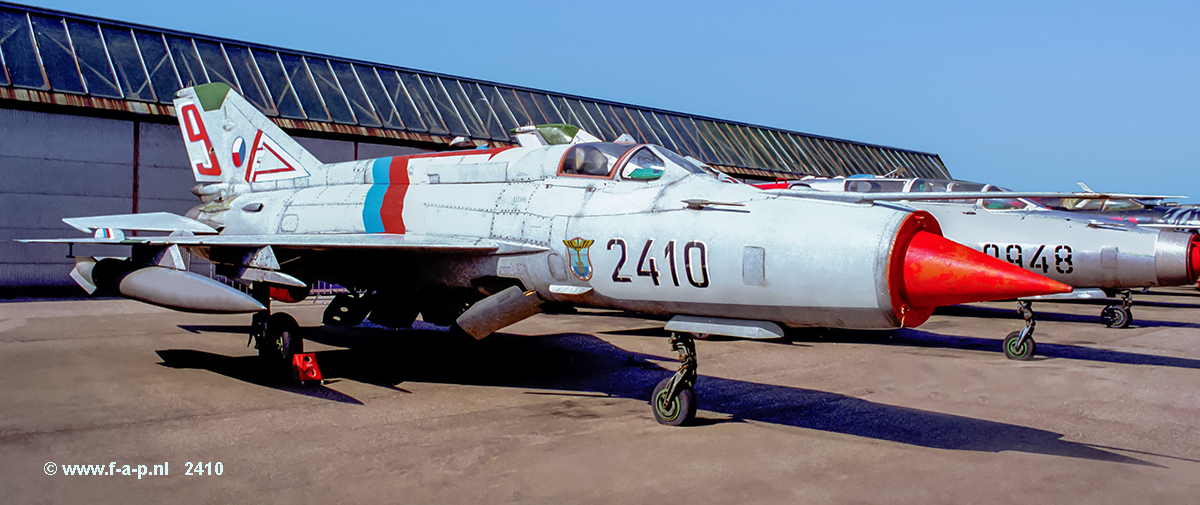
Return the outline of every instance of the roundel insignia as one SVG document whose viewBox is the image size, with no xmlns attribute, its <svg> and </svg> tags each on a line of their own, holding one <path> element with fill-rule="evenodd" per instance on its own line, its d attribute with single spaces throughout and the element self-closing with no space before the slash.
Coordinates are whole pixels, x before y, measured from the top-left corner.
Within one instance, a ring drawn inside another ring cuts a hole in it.
<svg viewBox="0 0 1200 505">
<path fill-rule="evenodd" d="M 232 152 L 232 158 L 235 166 L 241 166 L 246 158 L 246 151 L 247 149 L 244 141 L 242 137 L 238 137 L 233 141 Z"/>
</svg>

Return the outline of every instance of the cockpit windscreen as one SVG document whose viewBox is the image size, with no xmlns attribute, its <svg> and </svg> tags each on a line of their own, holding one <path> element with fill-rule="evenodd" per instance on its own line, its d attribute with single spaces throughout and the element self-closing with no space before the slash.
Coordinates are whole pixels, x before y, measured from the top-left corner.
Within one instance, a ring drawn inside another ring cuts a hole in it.
<svg viewBox="0 0 1200 505">
<path fill-rule="evenodd" d="M 560 174 L 567 175 L 576 175 L 600 177 L 609 176 L 618 159 L 636 146 L 629 144 L 603 143 L 586 143 L 572 146 L 565 155 L 560 168 Z"/>
</svg>

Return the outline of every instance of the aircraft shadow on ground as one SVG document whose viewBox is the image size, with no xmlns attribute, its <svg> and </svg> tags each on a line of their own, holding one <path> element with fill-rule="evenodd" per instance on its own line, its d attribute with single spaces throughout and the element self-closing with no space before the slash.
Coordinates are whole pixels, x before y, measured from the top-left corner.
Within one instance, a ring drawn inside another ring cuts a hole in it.
<svg viewBox="0 0 1200 505">
<path fill-rule="evenodd" d="M 822 334 L 822 341 L 854 343 L 869 343 L 888 345 L 933 348 L 945 348 L 984 351 L 1003 354 L 1002 340 L 959 336 L 946 335 L 915 329 L 905 329 L 885 332 L 838 330 L 828 331 Z M 1048 358 L 1059 358 L 1110 363 L 1200 369 L 1200 360 L 1115 351 L 1064 344 L 1052 344 L 1039 341 L 1037 345 L 1037 356 Z"/>
<path fill-rule="evenodd" d="M 1014 320 L 1017 324 L 1012 330 L 1018 330 L 1024 324 L 1016 309 L 1005 309 L 964 305 L 938 307 L 933 314 L 961 317 L 967 317 Z M 1093 315 L 1082 315 L 1051 312 L 1039 310 L 1039 303 L 1034 303 L 1033 308 L 1037 321 L 1051 321 L 1090 324 L 1102 326 L 1099 314 Z M 1132 327 L 1163 327 L 1200 328 L 1200 324 L 1171 321 L 1163 321 L 1139 319 L 1137 309 L 1138 303 L 1133 306 L 1133 316 Z"/>
<path fill-rule="evenodd" d="M 346 349 L 316 352 L 324 377 L 358 381 L 396 390 L 405 381 L 537 389 L 543 392 L 570 391 L 587 397 L 598 393 L 614 397 L 647 401 L 656 383 L 674 372 L 646 360 L 662 358 L 622 350 L 595 336 L 570 333 L 539 336 L 495 335 L 479 342 L 458 340 L 446 332 L 422 330 L 343 329 L 305 328 L 305 339 Z M 793 387 L 757 383 L 700 375 L 696 389 L 701 409 L 725 415 L 733 419 L 699 418 L 699 424 L 752 421 L 819 430 L 936 449 L 989 452 L 1014 451 L 1120 463 L 1161 466 L 1096 447 L 1062 440 L 1062 434 L 1004 423 L 877 403 L 846 395 Z M 235 358 L 191 350 L 159 350 L 165 366 L 177 368 L 201 368 L 254 384 L 347 403 L 362 403 L 345 395 L 332 396 L 316 386 L 317 394 L 304 393 L 302 388 L 263 380 L 252 356 Z"/>
<path fill-rule="evenodd" d="M 1141 306 L 1164 308 L 1200 309 L 1200 304 L 1169 302 L 1162 302 L 1145 300 L 1144 298 L 1135 298 L 1133 305 L 1135 308 Z"/>
<path fill-rule="evenodd" d="M 162 366 L 180 369 L 203 369 L 252 384 L 338 402 L 362 405 L 361 401 L 319 384 L 303 385 L 282 379 L 277 375 L 265 370 L 257 356 L 244 356 L 234 357 L 188 349 L 157 350 L 158 355 L 163 361 Z"/>
</svg>

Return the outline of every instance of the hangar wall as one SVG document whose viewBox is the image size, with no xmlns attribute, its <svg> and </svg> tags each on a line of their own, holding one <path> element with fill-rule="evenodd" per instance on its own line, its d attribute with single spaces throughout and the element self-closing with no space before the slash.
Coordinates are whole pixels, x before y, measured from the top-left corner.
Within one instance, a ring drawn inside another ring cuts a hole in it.
<svg viewBox="0 0 1200 505">
<path fill-rule="evenodd" d="M 937 154 L 883 146 L 612 101 L 276 47 L 0 2 L 0 100 L 78 107 L 86 110 L 123 111 L 165 119 L 174 116 L 172 97 L 182 87 L 211 82 L 224 82 L 283 128 L 440 145 L 444 148 L 460 136 L 477 145 L 503 146 L 517 143 L 513 129 L 527 124 L 570 123 L 610 142 L 625 134 L 643 143 L 659 144 L 684 155 L 691 155 L 727 173 L 768 180 L 818 175 L 884 174 L 899 170 L 911 176 L 946 178 L 949 174 Z"/>
<path fill-rule="evenodd" d="M 75 286 L 68 274 L 74 262 L 66 256 L 66 246 L 59 244 L 20 244 L 13 239 L 83 236 L 60 220 L 64 217 L 142 212 L 167 212 L 183 214 L 200 202 L 190 191 L 195 184 L 177 125 L 131 119 L 118 119 L 16 109 L 0 108 L 0 209 L 0 295 L 12 295 L 25 288 Z M 423 152 L 427 149 L 375 143 L 296 136 L 297 140 L 325 163 Z M 127 255 L 128 248 L 76 245 L 76 255 Z M 197 263 L 192 269 L 208 274 L 207 266 Z"/>
<path fill-rule="evenodd" d="M 514 145 L 514 127 L 566 121 L 611 141 L 625 134 L 693 156 L 733 175 L 765 179 L 888 173 L 902 169 L 906 175 L 945 178 L 950 175 L 938 155 L 581 96 L 207 36 L 8 3 L 0 0 L 0 178 L 0 296 L 27 296 L 44 287 L 59 288 L 58 296 L 80 293 L 67 276 L 72 263 L 64 246 L 15 244 L 11 239 L 79 236 L 59 220 L 63 217 L 164 211 L 182 214 L 200 202 L 189 193 L 194 184 L 175 122 L 172 97 L 182 86 L 223 81 L 325 161 L 342 161 L 445 149 L 461 136 L 478 146 Z M 77 255 L 125 255 L 118 248 L 76 247 Z"/>
</svg>

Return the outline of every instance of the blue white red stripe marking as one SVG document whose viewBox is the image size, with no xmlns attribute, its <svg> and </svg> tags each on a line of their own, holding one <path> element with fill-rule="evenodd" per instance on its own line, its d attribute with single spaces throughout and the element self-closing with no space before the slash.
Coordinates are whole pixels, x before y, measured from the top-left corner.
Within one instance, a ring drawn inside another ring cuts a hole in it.
<svg viewBox="0 0 1200 505">
<path fill-rule="evenodd" d="M 373 182 L 366 196 L 363 209 L 363 220 L 366 233 L 389 233 L 404 234 L 407 229 L 403 219 L 404 201 L 410 184 L 408 170 L 409 159 L 433 158 L 457 156 L 472 156 L 487 155 L 489 159 L 511 147 L 470 151 L 452 151 L 374 159 L 371 168 Z"/>
<path fill-rule="evenodd" d="M 373 161 L 371 170 L 373 183 L 369 188 L 363 211 L 363 217 L 366 233 L 380 233 L 385 232 L 380 212 L 385 194 L 390 184 L 390 174 L 389 166 L 392 158 L 380 158 Z"/>
</svg>

